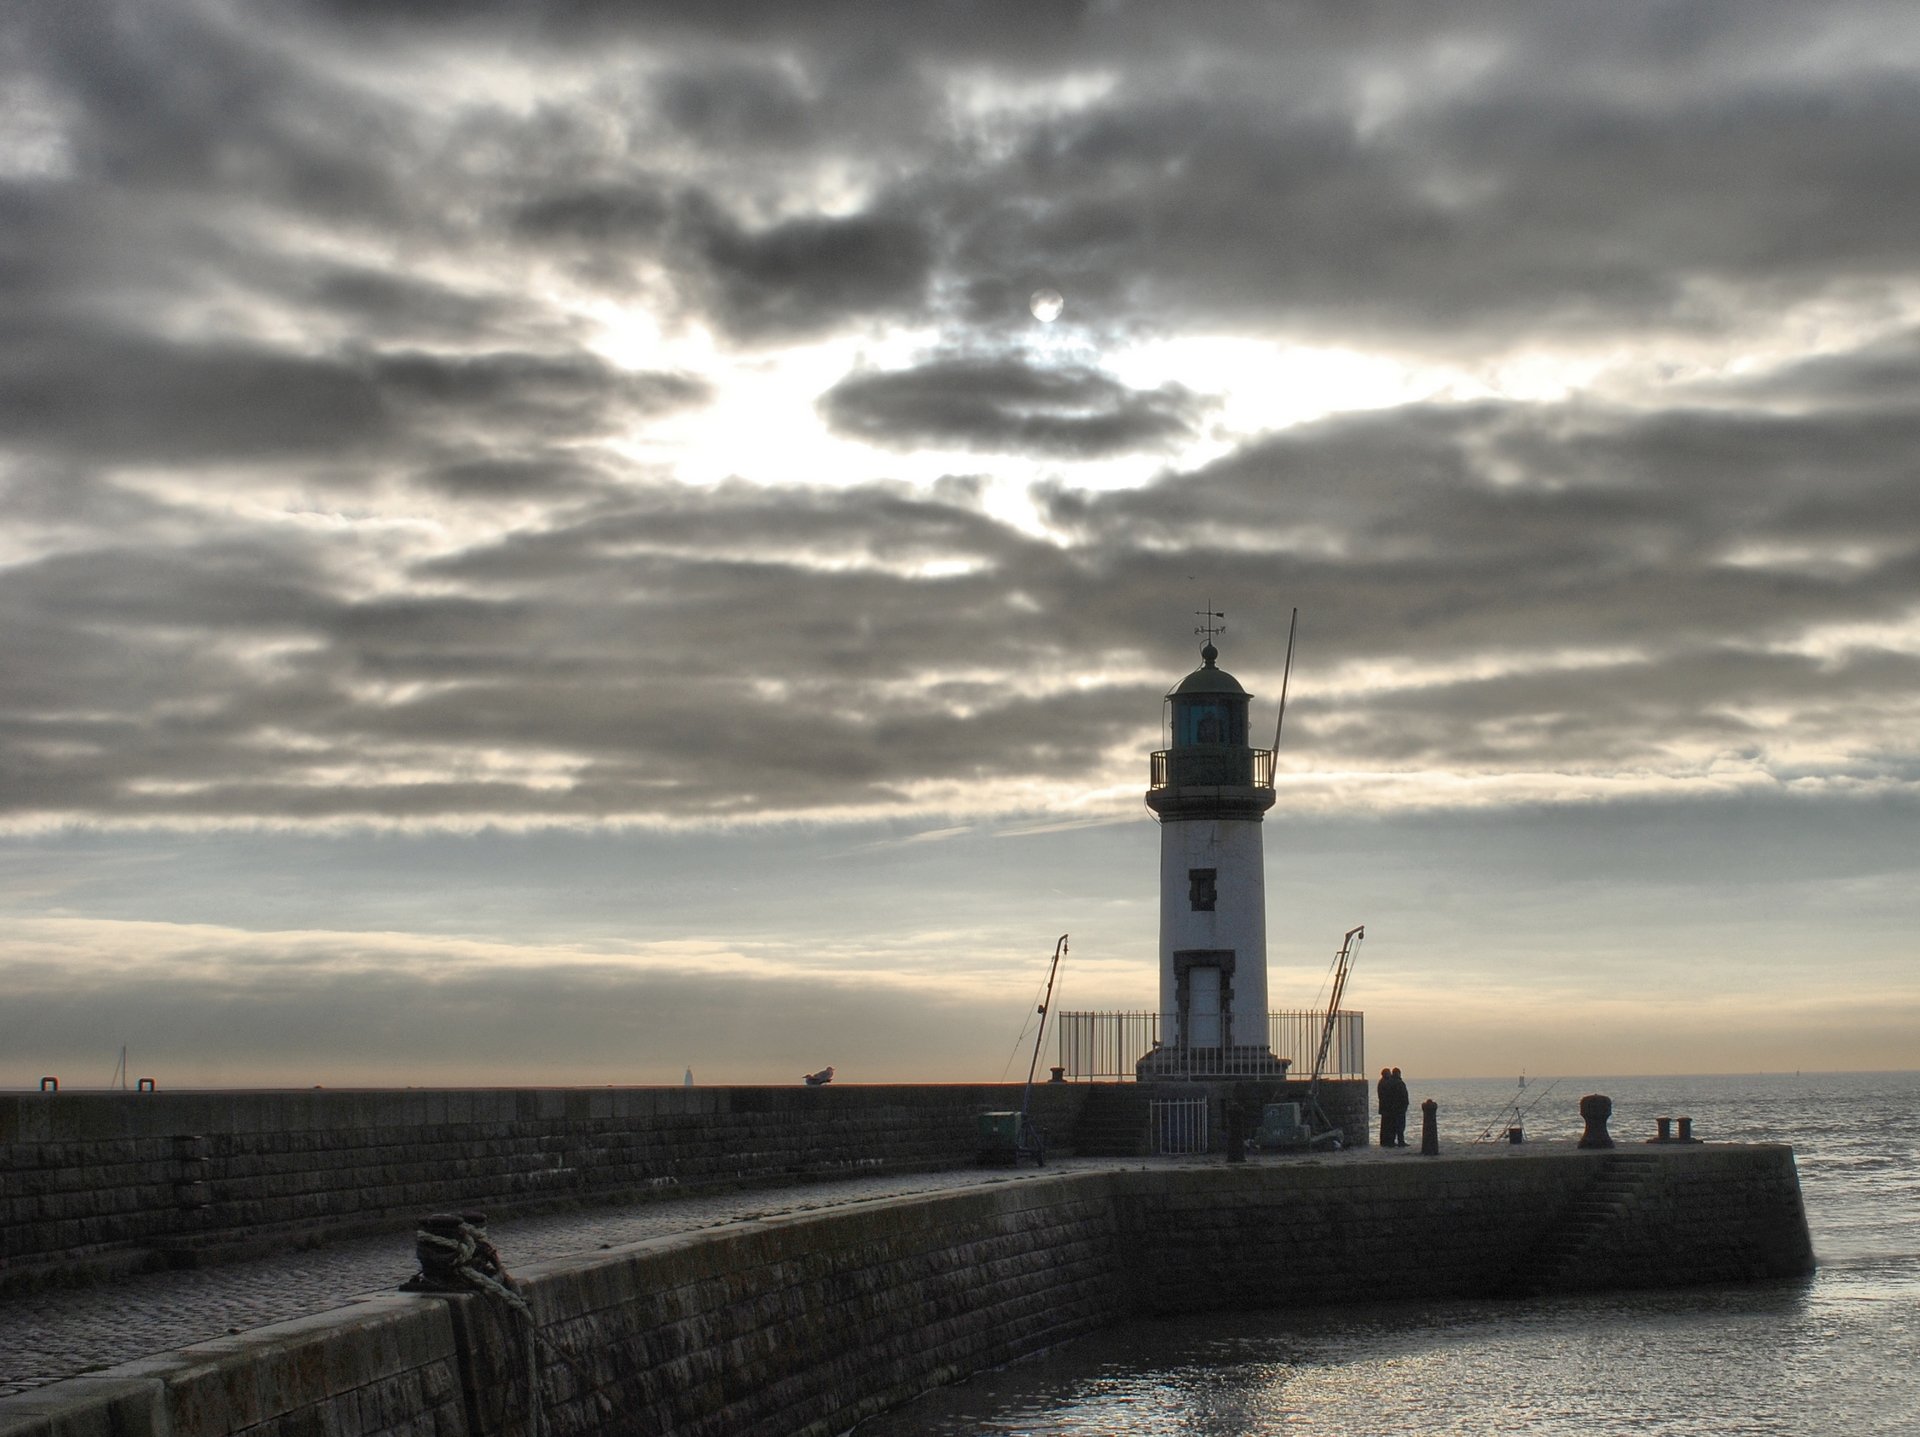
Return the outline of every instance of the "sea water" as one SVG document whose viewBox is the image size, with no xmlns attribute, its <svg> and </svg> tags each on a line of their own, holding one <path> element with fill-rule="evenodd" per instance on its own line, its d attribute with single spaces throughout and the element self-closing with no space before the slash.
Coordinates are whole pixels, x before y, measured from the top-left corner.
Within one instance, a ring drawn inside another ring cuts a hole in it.
<svg viewBox="0 0 1920 1437">
<path fill-rule="evenodd" d="M 1442 1150 L 1506 1129 L 1518 1101 L 1529 1138 L 1578 1136 L 1580 1095 L 1603 1092 L 1615 1102 L 1611 1130 L 1622 1147 L 1654 1134 L 1656 1116 L 1691 1116 L 1695 1135 L 1710 1141 L 1782 1141 L 1794 1146 L 1819 1269 L 1812 1278 L 1690 1290 L 1232 1313 L 1124 1324 L 919 1400 L 857 1429 L 859 1437 L 958 1437 L 975 1434 L 1225 1437 L 1272 1433 L 1396 1437 L 1424 1434 L 1792 1434 L 1814 1437 L 1920 1434 L 1920 1073 L 1641 1078 L 1423 1082 L 1411 1076 L 1414 1098 L 1438 1101 Z"/>
</svg>

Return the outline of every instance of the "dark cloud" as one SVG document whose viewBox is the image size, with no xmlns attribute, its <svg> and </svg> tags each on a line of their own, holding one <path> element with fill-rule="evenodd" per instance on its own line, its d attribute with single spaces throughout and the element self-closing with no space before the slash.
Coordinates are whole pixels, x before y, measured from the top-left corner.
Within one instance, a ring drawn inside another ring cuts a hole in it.
<svg viewBox="0 0 1920 1437">
<path fill-rule="evenodd" d="M 565 46 L 597 46 L 641 39 L 688 47 L 707 40 L 751 47 L 772 46 L 829 55 L 854 47 L 893 49 L 903 47 L 968 58 L 990 57 L 1015 63 L 1056 61 L 1090 38 L 1085 23 L 1099 8 L 1090 0 L 978 0 L 910 12 L 873 0 L 822 0 L 798 16 L 786 5 L 755 0 L 717 8 L 694 0 L 648 0 L 632 4 L 609 4 L 602 0 L 565 0 L 530 11 L 516 0 L 482 0 L 473 4 L 425 0 L 389 5 L 376 0 L 307 0 L 298 9 L 363 24 L 379 34 L 429 25 L 437 32 L 465 27 Z"/>
<path fill-rule="evenodd" d="M 1776 409 L 1788 414 L 1862 410 L 1870 423 L 1875 412 L 1899 412 L 1920 386 L 1920 330 L 1906 329 L 1854 348 L 1794 359 L 1756 374 L 1694 382 L 1691 387 L 1700 402 Z"/>
<path fill-rule="evenodd" d="M 1536 670 L 1422 687 L 1376 698 L 1364 718 L 1309 696 L 1300 707 L 1298 733 L 1309 746 L 1316 740 L 1362 744 L 1374 760 L 1387 766 L 1459 769 L 1554 769 L 1585 762 L 1613 772 L 1658 766 L 1676 741 L 1701 743 L 1733 760 L 1778 768 L 1782 777 L 1795 776 L 1792 760 L 1772 754 L 1784 737 L 1772 715 L 1792 710 L 1796 740 L 1843 744 L 1865 716 L 1891 717 L 1920 684 L 1920 662 L 1905 654 L 1866 654 L 1828 665 L 1795 655 L 1690 647 L 1657 658 L 1580 667 L 1572 671 Z M 1903 777 L 1907 764 L 1887 768 L 1867 751 L 1856 756 L 1854 775 Z"/>
<path fill-rule="evenodd" d="M 1150 745 L 1162 688 L 1192 662 L 1184 615 L 1211 602 L 1233 612 L 1229 659 L 1270 702 L 1288 609 L 1304 610 L 1304 678 L 1351 662 L 1370 679 L 1297 694 L 1301 736 L 1349 768 L 1688 773 L 1718 754 L 1772 776 L 1904 781 L 1912 753 L 1893 716 L 1914 675 L 1897 638 L 1853 638 L 1828 653 L 1810 633 L 1897 634 L 1920 594 L 1911 247 L 1920 92 L 1899 64 L 1913 21 L 1901 7 L 1460 6 L 1380 18 L 1250 7 L 569 6 L 128 4 L 9 11 L 0 53 L 35 160 L 0 166 L 0 473 L 11 522 L 0 574 L 0 803 L 10 815 L 175 821 L 696 819 L 1022 803 L 1110 786 L 1115 756 Z M 1647 375 L 1679 340 L 1765 330 L 1769 368 L 1624 381 L 1553 401 L 1410 402 L 1270 433 L 1234 432 L 1198 384 L 1124 382 L 1102 343 L 1232 333 L 1471 366 L 1571 348 L 1632 354 Z M 762 457 L 733 484 L 676 483 L 705 454 L 673 424 L 787 361 L 806 368 L 824 427 L 900 455 L 936 446 L 1066 469 L 1034 493 L 1042 525 L 1025 527 L 1003 485 L 957 478 L 931 490 L 818 471 L 815 453 Z M 1044 281 L 1071 297 L 1048 351 L 1027 329 L 1024 296 Z"/>
<path fill-rule="evenodd" d="M 652 240 L 664 231 L 673 211 L 666 195 L 657 189 L 628 184 L 571 189 L 542 195 L 518 206 L 511 219 L 518 232 L 536 239 L 566 238 L 592 245 L 621 244 Z"/>
<path fill-rule="evenodd" d="M 1073 296 L 1073 321 L 1110 334 L 1193 326 L 1348 342 L 1363 337 L 1443 355 L 1631 333 L 1740 331 L 1764 307 L 1824 299 L 1864 304 L 1906 274 L 1915 213 L 1905 170 L 1920 129 L 1913 77 L 1884 59 L 1910 45 L 1909 16 L 1863 3 L 1817 21 L 1780 11 L 1550 6 L 1521 18 L 1470 5 L 1384 24 L 1355 18 L 1209 13 L 1204 24 L 1129 8 L 952 6 L 922 15 L 862 3 L 724 17 L 656 7 L 413 9 L 280 5 L 274 19 L 299 45 L 274 44 L 242 11 L 209 3 L 27 8 L 14 64 L 53 93 L 72 182 L 141 201 L 144 214 L 87 214 L 66 186 L 42 187 L 33 205 L 72 213 L 14 260 L 28 273 L 59 265 L 59 249 L 135 225 L 120 261 L 157 287 L 193 243 L 283 252 L 332 275 L 303 282 L 312 302 L 355 317 L 392 286 L 423 330 L 484 319 L 455 309 L 444 278 L 340 264 L 295 241 L 288 221 L 454 264 L 469 284 L 489 260 L 564 256 L 580 275 L 753 345 L 892 315 L 993 329 L 1041 275 Z M 534 65 L 561 52 L 592 78 L 575 94 L 515 98 L 511 81 L 454 99 L 395 86 L 380 65 L 417 47 L 445 67 Z M 290 274 L 274 290 L 282 304 L 304 287 Z"/>
<path fill-rule="evenodd" d="M 819 409 L 835 429 L 867 441 L 903 448 L 924 444 L 984 451 L 1023 452 L 1095 457 L 1156 446 L 1192 434 L 1206 403 L 1199 396 L 1175 384 L 1138 391 L 1097 370 L 1078 365 L 1044 367 L 1020 358 L 939 357 L 902 370 L 853 373 L 820 397 Z"/>
<path fill-rule="evenodd" d="M 394 127 L 401 105 L 305 62 L 267 30 L 242 23 L 227 6 L 200 0 L 160 8 L 123 3 L 78 7 L 32 3 L 22 7 L 15 23 L 24 60 L 62 95 L 67 151 L 77 172 L 91 182 L 126 188 L 161 204 L 171 195 L 223 196 L 323 215 L 332 223 L 397 220 L 410 206 L 392 162 L 403 140 Z"/>
<path fill-rule="evenodd" d="M 1407 408 L 1311 426 L 1135 491 L 1052 493 L 1049 519 L 1072 538 L 1064 548 L 986 516 L 966 484 L 935 497 L 901 486 L 684 489 L 571 473 L 572 515 L 417 565 L 411 591 L 364 598 L 340 546 L 253 535 L 174 552 L 103 548 L 0 575 L 11 671 L 33 676 L 10 693 L 5 798 L 14 814 L 77 808 L 131 817 L 595 820 L 913 810 L 924 790 L 1099 784 L 1108 753 L 1150 746 L 1162 689 L 1193 661 L 1170 620 L 1209 596 L 1230 606 L 1229 662 L 1270 705 L 1289 604 L 1307 617 L 1290 734 L 1320 761 L 1386 770 L 1630 772 L 1715 754 L 1791 781 L 1809 745 L 1830 774 L 1905 782 L 1900 706 L 1920 675 L 1905 652 L 1857 647 L 1829 661 L 1780 648 L 1810 624 L 1894 625 L 1920 590 L 1920 515 L 1904 493 L 1908 418 L 1878 415 L 1843 481 L 1807 497 L 1805 456 L 1841 454 L 1863 419 L 1712 411 L 1688 419 L 1625 410 L 1485 404 Z M 1360 661 L 1426 667 L 1360 694 L 1328 692 L 1309 676 Z M 539 473 L 507 466 L 492 483 L 507 493 L 539 493 Z M 1823 559 L 1817 544 L 1871 537 L 1873 554 Z"/>
<path fill-rule="evenodd" d="M 296 301 L 303 295 L 316 311 L 342 322 L 364 339 L 380 335 L 402 340 L 466 343 L 513 325 L 514 313 L 499 297 L 471 293 L 409 273 L 380 270 L 362 266 L 301 266 L 286 275 L 286 295 Z"/>
<path fill-rule="evenodd" d="M 703 401 L 711 393 L 706 382 L 687 375 L 626 372 L 584 353 L 555 356 L 502 353 L 447 356 L 405 352 L 381 354 L 367 362 L 373 382 L 388 404 L 396 409 L 441 412 L 484 419 L 490 425 L 533 437 L 589 437 L 637 418 Z"/>
<path fill-rule="evenodd" d="M 221 343 L 191 347 L 128 335 L 71 331 L 56 334 L 14 335 L 0 364 L 0 425 L 13 445 L 29 445 L 43 453 L 156 462 L 334 453 L 386 437 L 389 421 L 370 374 L 336 362 Z"/>
<path fill-rule="evenodd" d="M 689 70 L 663 77 L 656 100 L 662 117 L 706 146 L 728 148 L 743 145 L 789 148 L 810 143 L 821 111 L 820 97 L 804 88 L 794 70 L 766 64 L 731 64 L 708 70 Z"/>
<path fill-rule="evenodd" d="M 14 334 L 0 365 L 0 424 L 10 444 L 41 452 L 114 461 L 168 462 L 377 454 L 382 448 L 429 442 L 444 425 L 476 422 L 539 439 L 596 437 L 646 416 L 705 399 L 706 383 L 685 375 L 628 373 L 587 354 L 364 352 L 305 354 L 222 341 L 183 343 L 75 326 Z"/>
<path fill-rule="evenodd" d="M 593 496 L 615 480 L 613 475 L 603 466 L 560 455 L 504 455 L 468 459 L 440 465 L 415 473 L 414 482 L 455 496 L 480 499 L 491 498 Z"/>
<path fill-rule="evenodd" d="M 929 279 L 933 247 L 920 224 L 903 216 L 870 215 L 792 220 L 756 229 L 741 226 L 709 207 L 697 206 L 691 216 L 690 248 L 703 268 L 719 321 L 734 333 L 750 337 L 798 333 L 841 325 L 858 318 L 917 308 Z"/>
<path fill-rule="evenodd" d="M 628 182 L 555 191 L 520 205 L 511 218 L 516 232 L 530 240 L 565 247 L 585 274 L 611 277 L 642 260 L 669 265 L 682 285 L 671 304 L 703 315 L 737 339 L 759 341 L 814 334 L 878 316 L 907 314 L 920 306 L 932 272 L 933 248 L 921 225 L 909 217 L 875 213 L 803 218 L 760 225 L 743 224 L 705 192 Z"/>
<path fill-rule="evenodd" d="M 1180 327 L 1196 323 L 1253 333 L 1277 323 L 1334 341 L 1364 335 L 1443 353 L 1462 335 L 1476 347 L 1528 338 L 1564 342 L 1639 326 L 1682 332 L 1738 329 L 1751 319 L 1738 295 L 1759 286 L 1776 305 L 1896 280 L 1909 269 L 1902 237 L 1916 221 L 1909 187 L 1899 184 L 1904 152 L 1920 137 L 1920 98 L 1909 76 L 1889 76 L 1839 97 L 1783 78 L 1732 95 L 1664 87 L 1651 94 L 1539 93 L 1518 54 L 1465 97 L 1416 101 L 1387 123 L 1367 125 L 1349 97 L 1300 100 L 1294 92 L 1201 94 L 1132 87 L 1103 103 L 1039 122 L 1019 155 L 958 194 L 949 216 L 974 314 L 1004 313 L 1008 275 L 1044 273 L 1110 326 Z M 1836 234 L 1834 214 L 1859 215 Z"/>
</svg>

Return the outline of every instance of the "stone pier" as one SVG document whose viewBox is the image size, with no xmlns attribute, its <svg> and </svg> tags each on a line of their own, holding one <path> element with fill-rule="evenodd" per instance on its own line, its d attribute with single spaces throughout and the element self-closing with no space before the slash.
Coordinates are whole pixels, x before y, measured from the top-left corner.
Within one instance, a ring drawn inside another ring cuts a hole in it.
<svg viewBox="0 0 1920 1437">
<path fill-rule="evenodd" d="M 829 1436 L 933 1386 L 1039 1351 L 1118 1318 L 1141 1313 L 1761 1280 L 1809 1273 L 1813 1258 L 1791 1150 L 1778 1145 L 1648 1147 L 1629 1156 L 1554 1143 L 1484 1148 L 1435 1160 L 1376 1150 L 1227 1163 L 1211 1158 L 1092 1165 L 676 1233 L 515 1269 L 543 1344 L 538 1399 L 556 1437 L 644 1432 L 692 1437 Z M 487 1437 L 524 1431 L 533 1396 L 516 1321 L 483 1298 L 389 1295 L 0 1399 L 3 1437 L 207 1437 L 323 1433 L 348 1437 Z"/>
</svg>

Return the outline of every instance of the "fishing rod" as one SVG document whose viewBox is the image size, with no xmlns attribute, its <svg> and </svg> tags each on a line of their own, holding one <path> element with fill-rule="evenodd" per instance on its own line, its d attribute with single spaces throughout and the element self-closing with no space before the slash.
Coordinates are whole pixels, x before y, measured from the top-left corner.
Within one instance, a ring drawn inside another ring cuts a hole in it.
<svg viewBox="0 0 1920 1437">
<path fill-rule="evenodd" d="M 1486 1142 L 1497 1128 L 1504 1126 L 1523 1126 L 1526 1118 L 1561 1084 L 1564 1078 L 1556 1078 L 1523 1109 L 1517 1098 L 1511 1099 L 1473 1141 L 1475 1144 Z M 1519 1085 L 1524 1089 L 1525 1079 L 1523 1074 Z M 1510 1125 L 1508 1119 L 1509 1112 L 1512 1116 Z"/>
<path fill-rule="evenodd" d="M 1565 1080 L 1557 1077 L 1552 1083 L 1527 1105 L 1526 1109 L 1517 1111 L 1516 1120 L 1523 1120 Z"/>
</svg>

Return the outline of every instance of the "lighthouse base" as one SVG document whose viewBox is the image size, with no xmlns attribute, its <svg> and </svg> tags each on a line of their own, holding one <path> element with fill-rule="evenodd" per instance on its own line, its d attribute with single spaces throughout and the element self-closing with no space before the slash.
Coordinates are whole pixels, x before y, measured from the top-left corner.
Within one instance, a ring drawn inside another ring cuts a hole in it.
<svg viewBox="0 0 1920 1437">
<path fill-rule="evenodd" d="M 1285 1079 L 1291 1065 L 1291 1058 L 1277 1057 L 1267 1047 L 1255 1046 L 1205 1047 L 1157 1045 L 1135 1063 L 1136 1078 L 1141 1081 L 1248 1079 Z"/>
</svg>

